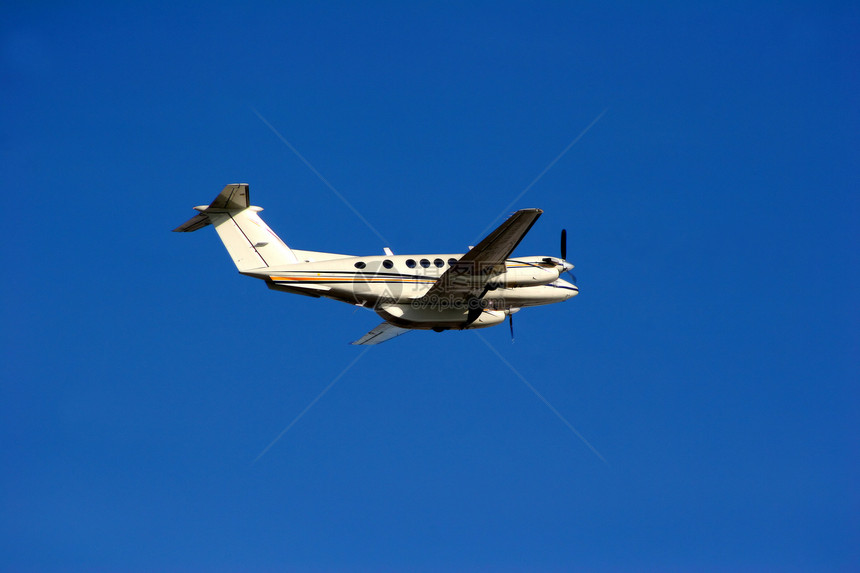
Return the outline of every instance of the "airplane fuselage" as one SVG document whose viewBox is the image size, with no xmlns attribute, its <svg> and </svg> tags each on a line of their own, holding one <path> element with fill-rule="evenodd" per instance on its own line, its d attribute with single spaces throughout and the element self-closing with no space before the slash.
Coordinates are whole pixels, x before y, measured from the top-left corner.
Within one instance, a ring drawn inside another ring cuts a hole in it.
<svg viewBox="0 0 860 573">
<path fill-rule="evenodd" d="M 452 301 L 423 299 L 430 289 L 449 268 L 461 258 L 464 254 L 395 255 L 355 256 L 294 250 L 305 260 L 299 263 L 244 272 L 248 275 L 265 280 L 271 288 L 288 292 L 332 299 L 374 309 L 387 321 L 405 328 L 438 329 L 463 328 L 469 309 Z M 472 328 L 491 326 L 503 321 L 508 314 L 521 308 L 562 302 L 578 294 L 578 287 L 560 278 L 558 268 L 545 263 L 552 258 L 531 256 L 505 260 L 505 273 L 493 279 L 481 301 L 483 313 L 467 327 Z"/>
</svg>

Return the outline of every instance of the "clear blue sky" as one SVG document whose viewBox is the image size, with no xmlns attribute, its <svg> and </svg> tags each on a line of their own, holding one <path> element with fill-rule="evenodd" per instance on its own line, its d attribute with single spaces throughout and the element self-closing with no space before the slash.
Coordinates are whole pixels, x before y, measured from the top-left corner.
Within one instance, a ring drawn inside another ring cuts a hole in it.
<svg viewBox="0 0 860 573">
<path fill-rule="evenodd" d="M 143 3 L 121 8 L 112 3 L 10 2 L 0 8 L 0 168 L 6 184 L 3 259 L 3 382 L 0 386 L 0 569 L 14 571 L 120 570 L 463 571 L 855 571 L 860 569 L 859 235 L 860 13 L 855 3 L 669 5 L 644 9 L 637 3 L 282 3 Z M 257 463 L 254 458 L 362 351 L 347 344 L 380 322 L 373 313 L 341 304 L 277 293 L 237 273 L 211 228 L 187 236 L 169 232 L 228 183 L 248 182 L 266 221 L 293 247 L 360 254 L 462 251 L 603 110 L 607 113 L 515 204 L 546 211 L 516 254 L 556 255 L 560 228 L 566 227 L 582 294 L 564 304 L 520 312 L 513 345 L 504 326 L 481 333 L 609 462 L 605 464 L 472 332 L 412 333 L 368 351 Z M 387 238 L 386 246 L 254 115 L 257 109 Z"/>
</svg>

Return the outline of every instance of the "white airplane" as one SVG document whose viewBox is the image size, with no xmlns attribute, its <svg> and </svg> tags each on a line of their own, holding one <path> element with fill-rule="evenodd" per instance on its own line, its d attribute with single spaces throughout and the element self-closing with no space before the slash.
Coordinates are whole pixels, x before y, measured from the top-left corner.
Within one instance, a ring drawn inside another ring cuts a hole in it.
<svg viewBox="0 0 860 573">
<path fill-rule="evenodd" d="M 232 184 L 226 186 L 210 205 L 194 207 L 199 213 L 173 231 L 190 233 L 212 223 L 241 274 L 264 280 L 269 288 L 302 295 L 327 298 L 374 309 L 385 321 L 353 343 L 359 345 L 377 344 L 414 329 L 441 331 L 480 328 L 498 325 L 509 316 L 513 336 L 512 315 L 522 308 L 561 302 L 579 294 L 577 286 L 559 278 L 561 272 L 570 271 L 574 266 L 566 260 L 566 232 L 562 230 L 561 257 L 534 256 L 509 259 L 513 251 L 543 212 L 539 209 L 523 209 L 516 212 L 495 230 L 464 254 L 394 255 L 387 246 L 382 256 L 360 256 L 291 249 L 259 218 L 260 207 L 250 205 L 248 184 Z"/>
</svg>

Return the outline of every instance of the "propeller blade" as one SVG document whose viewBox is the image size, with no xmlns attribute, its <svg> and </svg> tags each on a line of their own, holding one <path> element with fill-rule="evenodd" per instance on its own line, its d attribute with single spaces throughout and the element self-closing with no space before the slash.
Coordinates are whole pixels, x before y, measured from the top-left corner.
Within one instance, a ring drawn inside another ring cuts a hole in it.
<svg viewBox="0 0 860 573">
<path fill-rule="evenodd" d="M 513 320 L 513 313 L 509 313 L 509 319 L 510 331 L 512 343 L 513 343 L 514 339 Z"/>
<path fill-rule="evenodd" d="M 567 243 L 567 238 L 566 229 L 562 229 L 561 234 L 561 259 L 566 261 Z"/>
<path fill-rule="evenodd" d="M 577 279 L 575 275 L 571 272 L 570 271 L 566 271 L 567 273 L 572 279 L 573 284 L 576 285 L 577 283 Z"/>
</svg>

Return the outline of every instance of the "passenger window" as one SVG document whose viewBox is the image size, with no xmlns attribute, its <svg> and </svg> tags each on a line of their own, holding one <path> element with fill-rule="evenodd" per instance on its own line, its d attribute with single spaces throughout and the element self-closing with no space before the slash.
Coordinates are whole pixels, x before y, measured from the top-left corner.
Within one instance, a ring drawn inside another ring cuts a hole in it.
<svg viewBox="0 0 860 573">
<path fill-rule="evenodd" d="M 363 269 L 367 266 L 366 265 L 364 262 L 360 261 L 358 262 L 356 262 L 354 266 L 358 269 Z"/>
<path fill-rule="evenodd" d="M 448 261 L 447 260 L 449 266 L 452 266 L 456 264 L 458 260 L 458 259 L 453 258 L 449 258 Z"/>
<path fill-rule="evenodd" d="M 430 265 L 430 261 L 427 259 L 421 259 L 420 261 L 420 265 L 425 268 L 428 268 Z"/>
<path fill-rule="evenodd" d="M 416 264 L 415 260 L 411 259 L 408 259 L 406 262 L 406 266 L 409 268 L 415 268 Z"/>
<path fill-rule="evenodd" d="M 434 265 L 439 268 L 443 267 L 444 266 L 444 262 L 442 259 L 438 258 L 434 260 Z"/>
<path fill-rule="evenodd" d="M 383 261 L 383 267 L 387 269 L 391 269 L 393 266 L 393 262 L 390 260 L 387 259 Z"/>
</svg>

